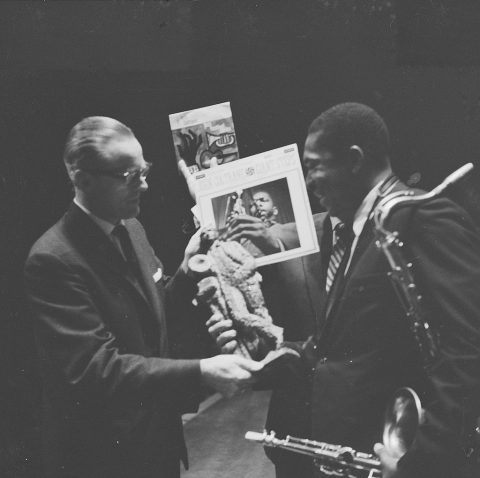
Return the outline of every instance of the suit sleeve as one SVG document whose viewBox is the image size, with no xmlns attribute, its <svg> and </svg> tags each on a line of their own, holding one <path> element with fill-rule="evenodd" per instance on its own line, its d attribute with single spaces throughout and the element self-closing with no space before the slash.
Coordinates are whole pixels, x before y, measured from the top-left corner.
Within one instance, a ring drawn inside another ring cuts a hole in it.
<svg viewBox="0 0 480 478">
<path fill-rule="evenodd" d="M 174 275 L 169 279 L 166 286 L 167 296 L 167 311 L 168 333 L 171 357 L 194 358 L 211 356 L 215 349 L 213 341 L 209 334 L 205 324 L 211 314 L 206 306 L 194 306 L 192 302 L 197 290 L 197 284 L 180 269 L 178 269 Z"/>
<path fill-rule="evenodd" d="M 172 398 L 180 402 L 179 393 L 195 394 L 200 385 L 200 369 L 198 360 L 175 360 L 164 358 L 146 357 L 125 352 L 115 336 L 105 323 L 95 300 L 95 292 L 87 282 L 82 272 L 53 254 L 38 253 L 32 255 L 27 262 L 25 272 L 27 292 L 32 309 L 37 340 L 42 360 L 46 360 L 72 395 L 76 398 L 94 402 L 98 401 L 111 404 L 122 403 L 131 399 L 137 401 L 150 400 L 173 403 Z"/>
<path fill-rule="evenodd" d="M 419 208 L 413 217 L 407 244 L 411 244 L 411 249 L 415 279 L 424 299 L 425 310 L 430 323 L 439 332 L 439 358 L 428 373 L 428 381 L 431 388 L 431 395 L 424 404 L 426 421 L 420 425 L 412 447 L 399 462 L 399 468 L 409 477 L 431 476 L 425 471 L 435 469 L 438 476 L 461 476 L 458 470 L 448 470 L 452 454 L 456 450 L 460 453 L 469 446 L 468 441 L 474 430 L 475 419 L 479 412 L 480 393 L 480 240 L 465 212 L 449 201 L 444 199 L 431 202 Z"/>
</svg>

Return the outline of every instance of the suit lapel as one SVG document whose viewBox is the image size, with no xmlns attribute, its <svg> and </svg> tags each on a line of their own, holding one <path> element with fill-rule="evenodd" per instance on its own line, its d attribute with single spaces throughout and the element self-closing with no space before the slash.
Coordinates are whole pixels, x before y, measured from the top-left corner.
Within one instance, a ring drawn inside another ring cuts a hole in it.
<svg viewBox="0 0 480 478">
<path fill-rule="evenodd" d="M 153 307 L 158 306 L 158 291 L 154 281 L 153 280 L 152 271 L 149 263 L 149 259 L 151 255 L 147 255 L 147 247 L 150 253 L 150 246 L 144 242 L 137 232 L 137 228 L 130 221 L 126 221 L 125 225 L 130 235 L 134 251 L 136 255 L 141 276 L 142 284 L 144 287 L 146 296 L 148 297 L 149 301 Z"/>
<path fill-rule="evenodd" d="M 82 210 L 73 203 L 65 215 L 65 222 L 67 230 L 71 235 L 71 240 L 77 244 L 80 251 L 93 262 L 99 264 L 113 272 L 124 277 L 128 274 L 128 270 L 127 265 L 119 252 L 105 234 Z"/>
<path fill-rule="evenodd" d="M 91 265 L 97 264 L 109 270 L 123 279 L 128 282 L 130 286 L 151 309 L 151 304 L 142 288 L 132 275 L 125 260 L 109 238 L 105 234 L 79 207 L 73 203 L 65 215 L 65 220 L 67 228 L 72 234 L 72 240 L 78 244 L 79 248 L 85 256 L 90 258 Z M 135 241 L 131 240 L 135 247 Z"/>
<path fill-rule="evenodd" d="M 359 260 L 362 256 L 367 248 L 371 245 L 374 238 L 372 224 L 371 220 L 367 220 L 360 235 L 351 259 L 348 270 L 334 282 L 331 293 L 328 298 L 326 313 L 326 317 L 330 317 L 338 306 L 340 298 L 343 294 Z M 346 263 L 348 260 L 347 256 L 344 258 L 345 264 L 342 260 L 342 266 L 340 273 L 345 270 Z"/>
<path fill-rule="evenodd" d="M 371 245 L 374 238 L 373 222 L 370 217 L 366 222 L 360 235 L 351 259 L 348 271 L 346 273 L 342 282 L 345 284 L 349 279 L 357 264 L 359 260 L 362 256 L 367 248 Z"/>
<path fill-rule="evenodd" d="M 359 260 L 374 240 L 374 234 L 373 213 L 380 200 L 388 194 L 402 190 L 407 189 L 406 185 L 401 183 L 395 175 L 392 175 L 386 179 L 384 183 L 380 188 L 379 193 L 374 203 L 357 242 L 348 270 L 345 275 L 334 282 L 332 293 L 328 297 L 326 304 L 325 315 L 327 319 L 333 315 L 339 304 L 339 300 L 343 294 Z"/>
<path fill-rule="evenodd" d="M 167 350 L 167 335 L 165 313 L 164 308 L 160 301 L 158 287 L 154 281 L 152 275 L 152 268 L 150 267 L 149 260 L 153 254 L 150 250 L 150 245 L 145 243 L 143 236 L 138 234 L 138 227 L 133 221 L 125 221 L 125 226 L 130 235 L 132 243 L 133 249 L 136 255 L 141 276 L 143 288 L 142 292 L 153 312 L 158 327 L 160 332 L 160 339 L 162 343 L 161 350 Z"/>
</svg>

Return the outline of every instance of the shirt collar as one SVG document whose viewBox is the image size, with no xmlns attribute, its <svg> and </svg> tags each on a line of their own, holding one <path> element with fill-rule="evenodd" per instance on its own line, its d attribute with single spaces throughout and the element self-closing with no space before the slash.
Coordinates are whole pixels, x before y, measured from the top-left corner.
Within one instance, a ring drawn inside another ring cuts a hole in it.
<svg viewBox="0 0 480 478">
<path fill-rule="evenodd" d="M 336 226 L 340 223 L 343 222 L 339 218 L 334 216 L 330 216 L 330 219 L 332 231 L 335 231 Z"/>
<path fill-rule="evenodd" d="M 381 185 L 385 182 L 382 180 L 375 185 L 365 197 L 363 201 L 360 206 L 355 213 L 352 228 L 354 233 L 357 238 L 360 235 L 369 216 L 372 210 L 379 193 Z"/>
<path fill-rule="evenodd" d="M 81 204 L 79 200 L 75 197 L 73 200 L 74 203 L 94 221 L 107 236 L 110 236 L 112 232 L 116 225 L 109 222 L 105 220 L 100 218 L 94 214 L 83 205 Z M 124 220 L 120 220 L 120 224 L 124 224 Z"/>
</svg>

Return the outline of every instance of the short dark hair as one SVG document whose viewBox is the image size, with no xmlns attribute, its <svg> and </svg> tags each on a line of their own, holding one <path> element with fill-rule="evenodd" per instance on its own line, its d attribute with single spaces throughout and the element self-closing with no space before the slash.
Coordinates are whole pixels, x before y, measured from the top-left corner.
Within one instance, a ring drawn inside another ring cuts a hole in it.
<svg viewBox="0 0 480 478">
<path fill-rule="evenodd" d="M 112 118 L 100 116 L 92 116 L 83 119 L 72 128 L 67 138 L 63 156 L 64 162 L 69 172 L 81 167 L 94 167 L 94 162 L 100 158 L 104 158 L 103 153 L 105 145 L 113 139 L 121 137 L 129 138 L 134 137 L 133 131 L 122 123 Z"/>
<path fill-rule="evenodd" d="M 267 194 L 273 199 L 274 194 L 272 192 L 271 188 L 261 186 L 252 187 L 250 190 L 250 192 L 252 196 L 255 194 L 261 193 L 265 193 Z"/>
<path fill-rule="evenodd" d="M 312 134 L 321 131 L 326 144 L 337 152 L 341 152 L 353 145 L 358 145 L 371 160 L 376 163 L 381 163 L 388 159 L 390 147 L 390 136 L 386 124 L 377 112 L 370 107 L 363 104 L 350 102 L 339 104 L 325 111 L 311 123 L 308 133 Z"/>
</svg>

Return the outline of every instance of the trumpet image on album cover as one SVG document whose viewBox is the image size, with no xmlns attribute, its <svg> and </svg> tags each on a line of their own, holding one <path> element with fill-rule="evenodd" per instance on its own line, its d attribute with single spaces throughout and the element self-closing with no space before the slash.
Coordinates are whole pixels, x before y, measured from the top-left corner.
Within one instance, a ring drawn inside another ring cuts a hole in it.
<svg viewBox="0 0 480 478">
<path fill-rule="evenodd" d="M 217 164 L 221 165 L 239 159 L 238 145 L 229 101 L 228 102 L 169 115 L 177 162 L 183 158 L 191 174 L 209 168 L 213 157 L 217 158 Z"/>
</svg>

